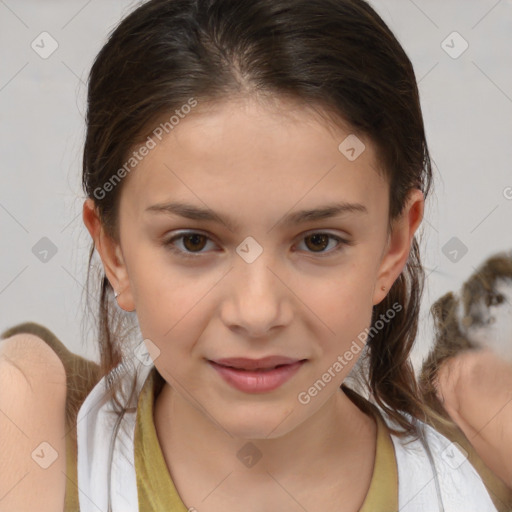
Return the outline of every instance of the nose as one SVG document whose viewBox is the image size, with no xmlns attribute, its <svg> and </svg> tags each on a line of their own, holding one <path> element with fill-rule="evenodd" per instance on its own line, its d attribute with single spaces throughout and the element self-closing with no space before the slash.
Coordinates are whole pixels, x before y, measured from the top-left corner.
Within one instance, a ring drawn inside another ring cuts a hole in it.
<svg viewBox="0 0 512 512">
<path fill-rule="evenodd" d="M 228 328 L 243 331 L 246 336 L 257 338 L 268 336 L 271 331 L 286 325 L 291 321 L 292 313 L 290 284 L 280 274 L 286 274 L 267 255 L 265 250 L 256 260 L 249 263 L 240 257 L 236 256 L 233 267 L 227 278 L 225 296 L 221 309 L 221 316 L 224 323 Z"/>
</svg>

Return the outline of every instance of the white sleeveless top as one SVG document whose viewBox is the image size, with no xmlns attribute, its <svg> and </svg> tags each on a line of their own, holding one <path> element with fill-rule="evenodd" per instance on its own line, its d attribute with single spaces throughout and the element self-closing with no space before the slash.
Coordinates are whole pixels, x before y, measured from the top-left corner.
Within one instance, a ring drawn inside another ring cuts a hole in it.
<svg viewBox="0 0 512 512">
<path fill-rule="evenodd" d="M 103 377 L 95 386 L 82 404 L 77 417 L 77 471 L 80 512 L 138 512 L 138 501 L 134 457 L 134 438 L 137 400 L 141 389 L 153 366 L 139 364 L 138 369 L 137 391 L 130 406 L 135 410 L 120 418 L 113 412 L 112 403 L 105 400 L 107 377 Z M 407 444 L 409 438 L 401 439 L 391 433 L 397 463 L 398 479 L 398 502 L 400 512 L 497 512 L 485 486 L 475 469 L 450 440 L 423 422 L 416 420 L 423 433 L 423 437 Z M 132 375 L 127 371 L 119 374 L 124 389 L 128 390 Z M 387 425 L 400 431 L 400 427 L 379 408 L 382 416 Z M 113 451 L 110 445 L 117 429 Z"/>
</svg>

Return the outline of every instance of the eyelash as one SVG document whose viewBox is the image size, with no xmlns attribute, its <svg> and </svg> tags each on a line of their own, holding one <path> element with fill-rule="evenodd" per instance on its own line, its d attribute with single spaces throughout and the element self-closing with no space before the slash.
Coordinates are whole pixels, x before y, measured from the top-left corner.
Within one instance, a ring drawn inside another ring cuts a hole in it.
<svg viewBox="0 0 512 512">
<path fill-rule="evenodd" d="M 207 240 L 212 241 L 210 237 L 204 233 L 197 231 L 184 231 L 170 238 L 163 243 L 167 249 L 181 257 L 188 258 L 197 258 L 204 252 L 196 252 L 196 253 L 184 251 L 176 248 L 174 241 L 178 240 L 191 235 L 199 235 L 207 238 Z M 352 245 L 352 243 L 338 236 L 322 231 L 313 231 L 315 232 L 310 232 L 304 235 L 302 239 L 320 234 L 325 235 L 332 239 L 336 240 L 339 244 L 333 249 L 326 252 L 310 252 L 310 254 L 318 255 L 320 257 L 326 257 L 338 252 L 346 246 Z"/>
</svg>

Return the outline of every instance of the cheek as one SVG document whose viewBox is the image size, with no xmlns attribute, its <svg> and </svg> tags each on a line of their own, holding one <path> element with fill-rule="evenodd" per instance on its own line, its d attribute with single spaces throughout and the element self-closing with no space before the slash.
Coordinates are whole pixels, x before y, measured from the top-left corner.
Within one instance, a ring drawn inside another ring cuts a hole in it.
<svg viewBox="0 0 512 512">
<path fill-rule="evenodd" d="M 298 287 L 298 281 L 294 288 L 294 292 L 300 297 L 302 302 L 296 301 L 299 313 L 298 321 L 302 323 L 310 334 L 316 340 L 314 344 L 316 356 L 322 358 L 328 366 L 335 361 L 338 356 L 344 354 L 354 342 L 355 354 L 348 355 L 353 358 L 350 367 L 355 363 L 366 340 L 366 334 L 370 325 L 373 307 L 372 303 L 374 284 L 370 270 L 360 263 L 348 266 L 340 270 L 339 274 L 335 276 L 331 273 L 323 278 L 318 277 L 306 280 Z"/>
<path fill-rule="evenodd" d="M 309 279 L 305 279 L 301 285 L 298 278 L 294 288 L 307 305 L 322 318 L 329 319 L 332 325 L 340 324 L 345 325 L 356 322 L 361 316 L 365 318 L 371 313 L 373 293 L 375 284 L 374 270 L 370 263 L 366 263 L 357 255 L 352 258 L 357 261 L 345 266 L 340 266 L 338 270 L 332 270 L 322 276 L 317 275 Z"/>
<path fill-rule="evenodd" d="M 200 279 L 191 275 L 185 276 L 182 270 L 167 264 L 165 268 L 155 265 L 139 266 L 132 276 L 136 291 L 136 313 L 141 333 L 144 338 L 148 338 L 160 349 L 159 359 L 154 361 L 159 371 L 167 369 L 172 374 L 184 375 L 186 367 L 194 358 L 195 348 L 212 316 L 212 289 L 220 278 L 209 275 Z"/>
<path fill-rule="evenodd" d="M 127 252 L 130 256 L 127 265 L 131 288 L 135 304 L 135 308 L 141 332 L 145 338 L 151 339 L 158 345 L 165 345 L 167 339 L 172 339 L 179 330 L 181 323 L 186 323 L 188 317 L 187 312 L 192 310 L 199 294 L 198 285 L 185 278 L 166 260 L 164 251 L 153 247 L 146 249 L 139 246 L 132 252 Z"/>
</svg>

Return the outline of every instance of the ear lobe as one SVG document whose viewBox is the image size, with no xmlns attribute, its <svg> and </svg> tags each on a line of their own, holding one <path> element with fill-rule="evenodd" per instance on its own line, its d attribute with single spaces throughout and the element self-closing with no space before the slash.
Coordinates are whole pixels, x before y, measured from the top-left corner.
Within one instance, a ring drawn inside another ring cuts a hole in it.
<svg viewBox="0 0 512 512">
<path fill-rule="evenodd" d="M 380 303 L 386 297 L 386 292 L 381 289 L 389 290 L 404 268 L 407 262 L 409 256 L 414 235 L 420 224 L 423 218 L 424 206 L 424 197 L 422 191 L 418 189 L 412 189 L 409 193 L 407 202 L 402 213 L 393 223 L 381 261 L 379 268 L 374 290 L 373 305 Z"/>
<path fill-rule="evenodd" d="M 100 220 L 99 215 L 92 199 L 88 198 L 84 203 L 83 208 L 83 221 L 89 232 L 102 261 L 106 276 L 113 288 L 120 295 L 117 299 L 119 306 L 126 311 L 133 311 L 135 308 L 131 292 L 129 279 L 120 244 L 111 238 L 106 232 Z"/>
</svg>

